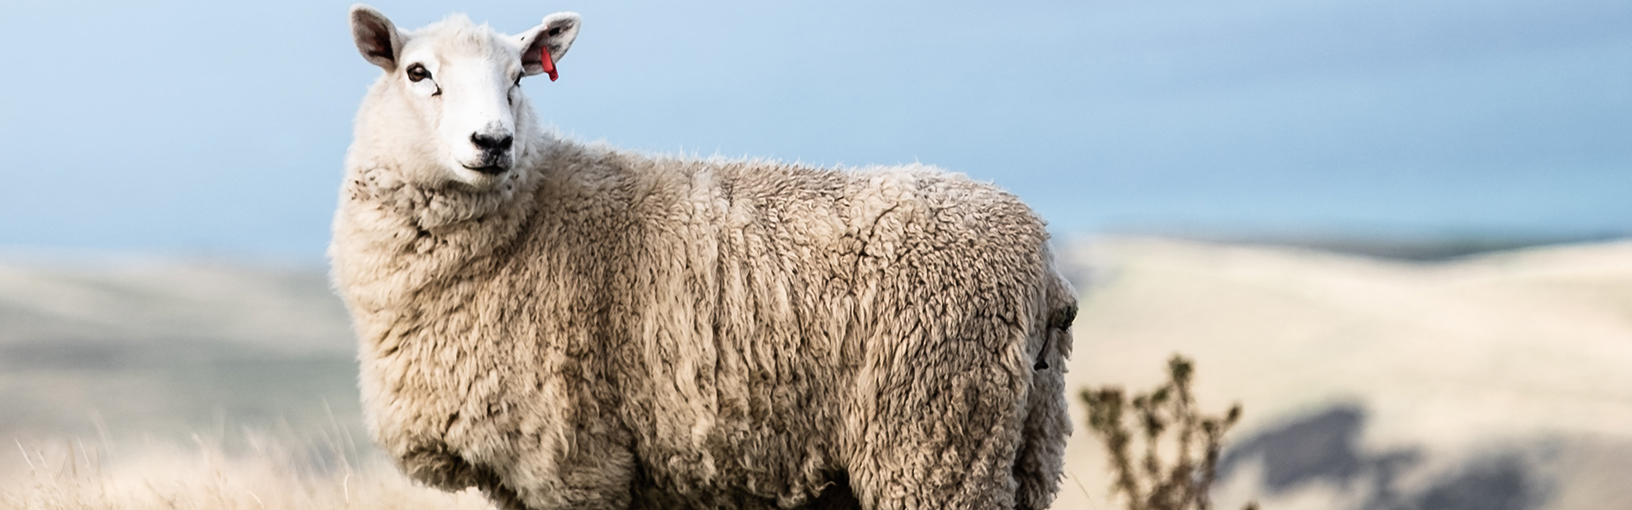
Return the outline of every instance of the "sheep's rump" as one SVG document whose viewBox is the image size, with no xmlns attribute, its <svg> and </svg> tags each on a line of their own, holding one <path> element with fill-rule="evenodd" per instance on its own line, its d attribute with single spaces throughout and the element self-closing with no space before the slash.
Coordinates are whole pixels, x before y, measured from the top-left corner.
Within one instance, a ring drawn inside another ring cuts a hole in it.
<svg viewBox="0 0 1632 510">
<path fill-rule="evenodd" d="M 1054 494 L 1067 424 L 1059 379 L 1070 338 L 1064 334 L 1075 300 L 1052 267 L 1043 223 L 1015 197 L 992 186 L 930 168 L 916 167 L 843 172 L 762 162 L 657 160 L 613 153 L 583 153 L 542 184 L 536 236 L 525 245 L 546 251 L 531 259 L 567 256 L 566 275 L 598 275 L 603 287 L 582 290 L 608 307 L 601 316 L 610 318 L 604 370 L 618 381 L 617 414 L 632 436 L 647 504 L 726 508 L 755 501 L 783 506 L 806 503 L 834 484 L 848 483 L 857 500 L 893 508 L 889 502 L 960 503 L 973 507 L 1043 506 Z M 575 210 L 551 204 L 585 204 Z"/>
</svg>

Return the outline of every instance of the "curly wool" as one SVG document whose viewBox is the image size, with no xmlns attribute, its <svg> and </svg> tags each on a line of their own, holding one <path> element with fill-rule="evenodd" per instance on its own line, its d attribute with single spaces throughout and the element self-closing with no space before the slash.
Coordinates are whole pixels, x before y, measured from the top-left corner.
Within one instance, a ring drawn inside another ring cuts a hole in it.
<svg viewBox="0 0 1632 510">
<path fill-rule="evenodd" d="M 1053 266 L 1043 222 L 1016 197 L 988 184 L 926 166 L 832 170 L 764 161 L 656 157 L 567 141 L 538 129 L 529 108 L 522 108 L 515 169 L 493 190 L 422 184 L 403 178 L 425 162 L 393 140 L 379 103 L 365 101 L 334 225 L 333 274 L 359 334 L 362 396 L 375 440 L 413 478 L 448 491 L 476 487 L 508 509 L 605 508 L 1047 508 L 1058 487 L 1068 420 L 1061 381 L 1076 298 Z"/>
</svg>

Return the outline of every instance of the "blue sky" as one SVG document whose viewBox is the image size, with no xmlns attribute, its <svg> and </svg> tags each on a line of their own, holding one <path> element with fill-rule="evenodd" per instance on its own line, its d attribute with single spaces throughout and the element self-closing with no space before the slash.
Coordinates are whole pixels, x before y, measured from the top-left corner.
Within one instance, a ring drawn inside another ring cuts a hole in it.
<svg viewBox="0 0 1632 510">
<path fill-rule="evenodd" d="M 416 27 L 458 11 L 510 33 L 524 30 L 552 11 L 578 10 L 585 26 L 554 83 L 534 78 L 523 84 L 546 120 L 576 137 L 654 151 L 775 157 L 821 164 L 928 162 L 995 182 L 1023 196 L 1061 233 L 1130 230 L 1413 233 L 1504 232 L 1556 234 L 1632 232 L 1632 12 L 1632 2 L 1618 1 L 1319 0 L 1010 2 L 841 2 L 376 2 L 399 26 Z M 13 0 L 0 9 L 0 179 L 0 247 L 318 257 L 323 253 L 354 107 L 379 71 L 356 54 L 346 23 L 346 2 L 97 2 Z"/>
</svg>

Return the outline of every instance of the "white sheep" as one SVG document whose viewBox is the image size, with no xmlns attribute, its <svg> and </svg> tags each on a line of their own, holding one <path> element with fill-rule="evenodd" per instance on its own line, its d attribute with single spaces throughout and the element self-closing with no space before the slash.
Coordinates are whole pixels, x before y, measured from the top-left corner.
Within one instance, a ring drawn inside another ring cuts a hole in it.
<svg viewBox="0 0 1632 510">
<path fill-rule="evenodd" d="M 519 79 L 551 71 L 575 39 L 581 17 L 560 12 L 519 36 L 506 36 L 459 16 L 407 33 L 372 8 L 355 5 L 350 20 L 359 51 L 385 71 L 362 101 L 333 229 L 333 276 L 359 334 L 362 396 L 374 439 L 411 478 L 448 490 L 476 487 L 506 509 L 663 508 L 1047 508 L 1057 490 L 1068 421 L 1061 380 L 1076 299 L 1054 268 L 1043 222 L 1015 197 L 989 184 L 924 166 L 836 170 L 762 161 L 660 157 L 574 143 L 540 128 Z"/>
</svg>

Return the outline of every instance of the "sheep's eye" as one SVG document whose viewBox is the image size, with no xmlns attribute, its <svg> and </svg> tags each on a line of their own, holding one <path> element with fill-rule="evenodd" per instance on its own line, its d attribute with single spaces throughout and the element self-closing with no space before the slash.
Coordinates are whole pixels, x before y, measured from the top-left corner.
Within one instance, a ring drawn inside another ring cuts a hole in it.
<svg viewBox="0 0 1632 510">
<path fill-rule="evenodd" d="M 410 66 L 407 70 L 406 74 L 412 82 L 419 82 L 430 77 L 431 75 L 429 71 L 425 69 L 423 65 L 417 63 Z"/>
</svg>

